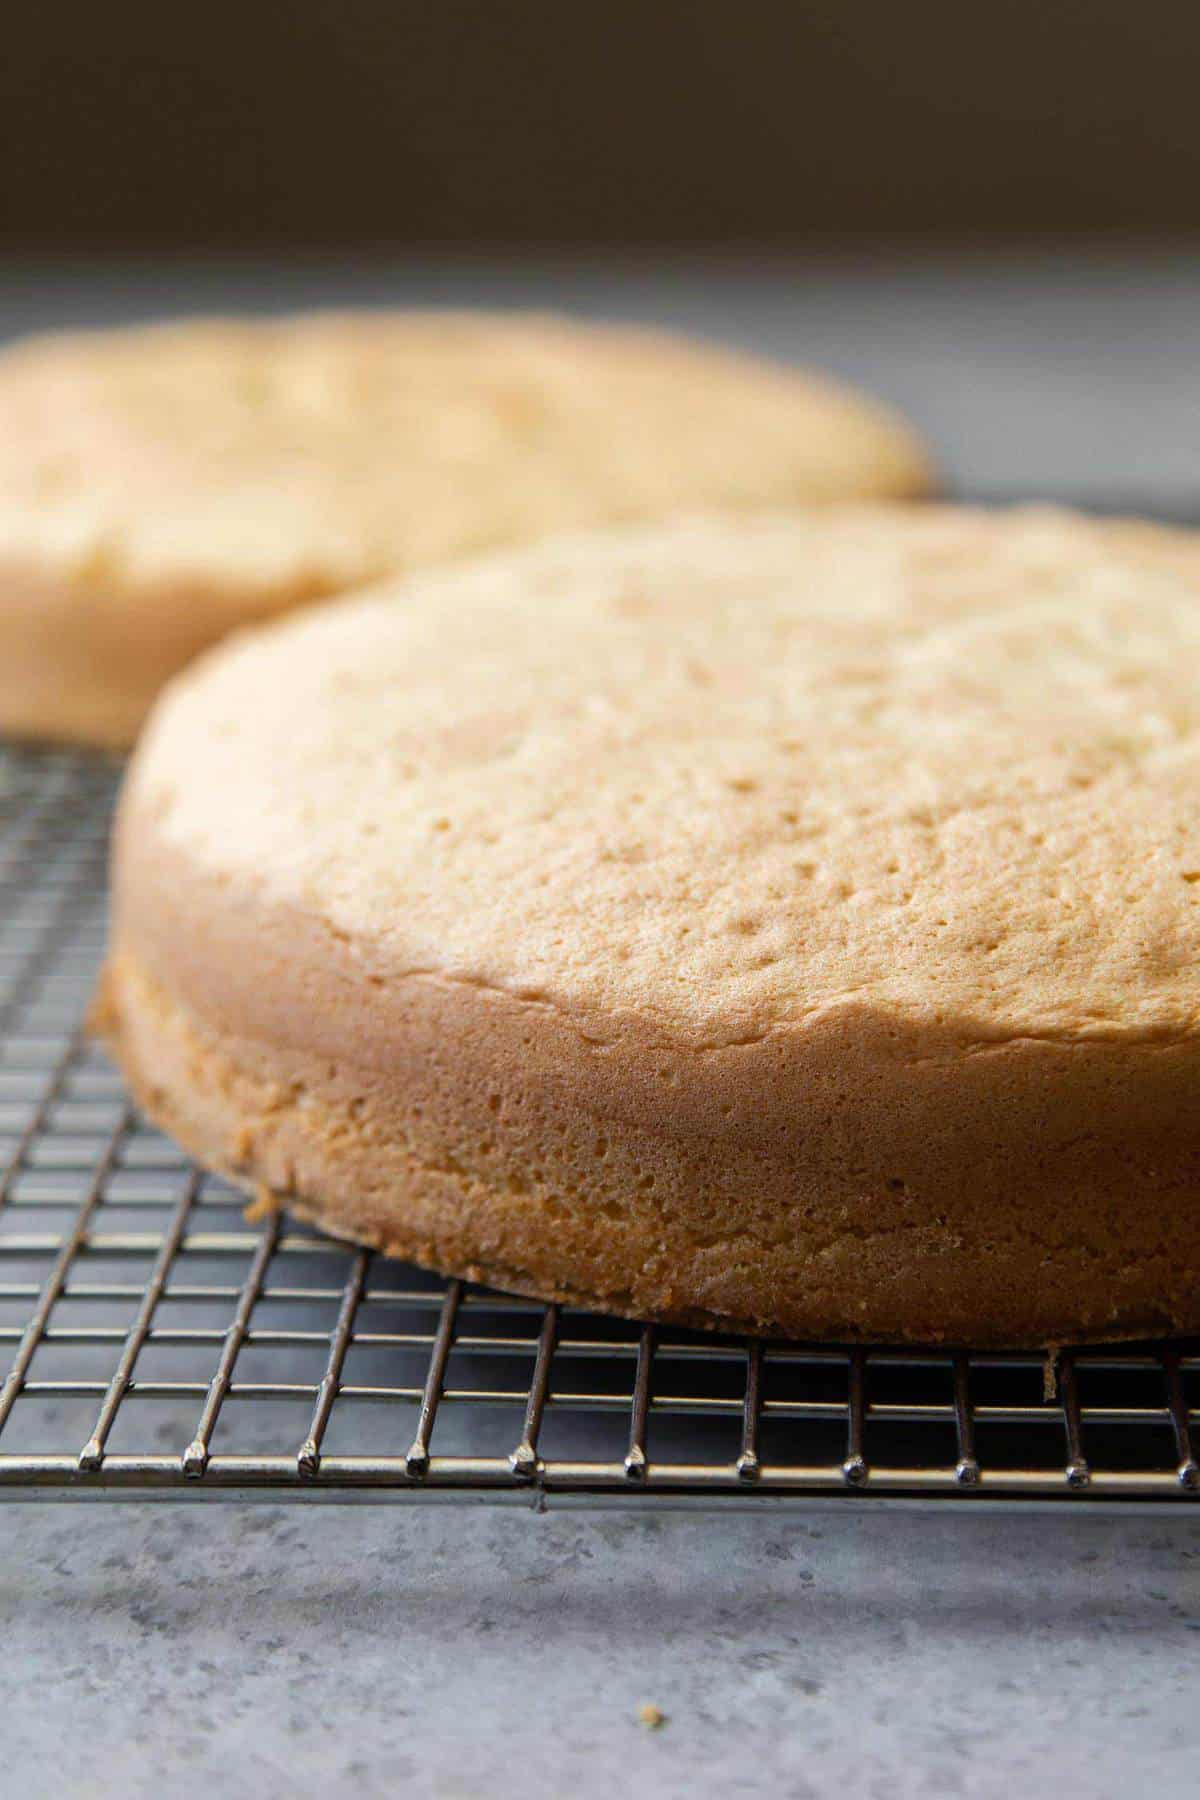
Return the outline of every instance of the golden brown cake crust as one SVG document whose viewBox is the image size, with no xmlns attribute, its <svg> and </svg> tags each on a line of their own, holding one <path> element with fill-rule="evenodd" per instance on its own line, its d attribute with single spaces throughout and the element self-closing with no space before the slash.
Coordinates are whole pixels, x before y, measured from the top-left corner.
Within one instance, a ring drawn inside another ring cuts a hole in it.
<svg viewBox="0 0 1200 1800">
<path fill-rule="evenodd" d="M 142 1103 L 199 1157 L 334 1229 L 445 1269 L 633 1314 L 808 1335 L 1037 1342 L 1200 1327 L 1200 809 L 1197 804 L 1200 561 L 1192 538 L 1047 514 L 993 517 L 944 509 L 670 526 L 556 543 L 420 581 L 244 639 L 181 680 L 156 713 L 123 795 L 115 861 L 115 926 L 101 1021 Z"/>
<path fill-rule="evenodd" d="M 172 673 L 232 629 L 380 576 L 569 528 L 708 506 L 743 508 L 923 491 L 929 467 L 912 434 L 883 408 L 811 375 L 660 333 L 532 316 L 409 312 L 316 315 L 264 322 L 222 320 L 31 339 L 0 355 L 0 730 L 118 746 L 131 742 L 155 693 Z"/>
</svg>

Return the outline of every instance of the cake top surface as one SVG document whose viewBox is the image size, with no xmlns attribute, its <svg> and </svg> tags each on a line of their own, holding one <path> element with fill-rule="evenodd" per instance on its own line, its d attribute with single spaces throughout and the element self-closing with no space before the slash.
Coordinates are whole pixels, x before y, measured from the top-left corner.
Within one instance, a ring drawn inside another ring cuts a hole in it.
<svg viewBox="0 0 1200 1800">
<path fill-rule="evenodd" d="M 309 598 L 415 566 L 566 529 L 708 507 L 781 505 L 843 497 L 904 495 L 926 486 L 928 468 L 912 434 L 883 408 L 814 375 L 662 333 L 531 315 L 418 312 L 317 314 L 263 321 L 198 320 L 165 326 L 31 338 L 0 354 L 0 558 L 31 561 L 107 589 L 168 579 Z"/>
<path fill-rule="evenodd" d="M 266 903 L 303 913 L 348 939 L 379 982 L 422 976 L 497 988 L 567 1012 L 590 1034 L 630 1015 L 694 1048 L 751 1041 L 849 1005 L 932 1027 L 963 1025 L 969 1039 L 1174 1038 L 1197 1030 L 1200 985 L 1200 540 L 1182 533 L 1043 511 L 995 514 L 953 509 L 852 508 L 794 516 L 698 520 L 565 538 L 383 587 L 237 639 L 176 680 L 155 713 L 129 776 L 124 832 Z"/>
</svg>

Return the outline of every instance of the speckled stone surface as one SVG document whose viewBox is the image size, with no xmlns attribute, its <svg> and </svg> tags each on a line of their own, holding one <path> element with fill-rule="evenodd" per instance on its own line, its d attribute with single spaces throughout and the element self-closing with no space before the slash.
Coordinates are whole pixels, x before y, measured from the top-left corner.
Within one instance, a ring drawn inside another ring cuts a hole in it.
<svg viewBox="0 0 1200 1800">
<path fill-rule="evenodd" d="M 853 1500 L 809 1513 L 593 1513 L 447 1505 L 10 1505 L 0 1508 L 0 1792 L 24 1797 L 430 1796 L 432 1800 L 584 1800 L 614 1794 L 812 1797 L 1037 1796 L 1084 1800 L 1195 1795 L 1200 1744 L 1200 1506 L 1140 1515 L 978 1513 L 958 1505 L 900 1513 Z M 672 321 L 827 365 L 904 405 L 938 444 L 948 476 L 976 489 L 1197 504 L 1195 422 L 1200 401 L 1200 259 L 1166 254 L 1152 259 L 879 262 L 751 272 L 699 266 L 329 269 L 15 269 L 0 290 L 0 335 L 35 324 L 109 320 L 188 308 L 403 299 L 538 303 Z M 645 1702 L 667 1715 L 655 1732 L 637 1723 Z"/>
<path fill-rule="evenodd" d="M 532 1800 L 585 1800 L 617 1793 L 864 1797 L 1052 1795 L 1064 1800 L 1195 1794 L 1200 1722 L 1193 1700 L 1200 1657 L 1200 1519 L 870 1511 L 853 1504 L 800 1516 L 550 1512 L 456 1506 L 23 1506 L 0 1512 L 5 1551 L 0 1604 L 0 1726 L 9 1793 L 27 1796 L 412 1796 L 468 1800 L 518 1792 Z M 636 1717 L 643 1703 L 658 1705 L 667 1721 L 651 1732 Z"/>
</svg>

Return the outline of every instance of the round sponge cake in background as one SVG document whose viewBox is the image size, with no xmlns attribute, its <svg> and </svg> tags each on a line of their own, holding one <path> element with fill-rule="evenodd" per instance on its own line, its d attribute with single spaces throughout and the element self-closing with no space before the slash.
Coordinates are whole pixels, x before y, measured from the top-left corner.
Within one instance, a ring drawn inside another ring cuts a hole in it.
<svg viewBox="0 0 1200 1800">
<path fill-rule="evenodd" d="M 1200 546 L 1188 535 L 1038 511 L 1005 515 L 897 506 L 581 534 L 427 575 L 242 636 L 180 677 L 159 705 L 127 776 L 116 835 L 113 939 L 97 1015 L 144 1108 L 207 1164 L 337 1233 L 507 1288 L 637 1315 L 790 1334 L 1034 1342 L 1200 1327 Z"/>
<path fill-rule="evenodd" d="M 746 508 L 863 496 L 911 496 L 927 486 L 928 465 L 912 434 L 882 408 L 808 374 L 654 332 L 529 316 L 413 312 L 316 315 L 263 322 L 210 321 L 29 340 L 0 354 L 0 732 L 122 747 L 132 741 L 155 694 L 169 675 L 233 628 L 381 576 L 561 529 L 709 507 Z"/>
</svg>

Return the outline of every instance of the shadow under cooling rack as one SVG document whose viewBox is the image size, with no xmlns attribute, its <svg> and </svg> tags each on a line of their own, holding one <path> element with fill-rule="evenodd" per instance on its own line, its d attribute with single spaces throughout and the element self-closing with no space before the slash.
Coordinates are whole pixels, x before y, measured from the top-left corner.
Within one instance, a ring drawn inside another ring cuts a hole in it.
<svg viewBox="0 0 1200 1800">
<path fill-rule="evenodd" d="M 775 1344 L 644 1327 L 496 1294 L 333 1243 L 284 1219 L 251 1228 L 237 1192 L 203 1172 L 134 1113 L 118 1075 L 80 1025 L 104 942 L 104 854 L 115 783 L 112 766 L 69 756 L 0 753 L 0 1370 L 0 1495 L 57 1497 L 271 1493 L 298 1496 L 484 1494 L 539 1500 L 571 1495 L 760 1502 L 766 1495 L 1165 1502 L 1200 1497 L 1191 1433 L 1197 1417 L 1200 1348 L 1193 1343 L 1082 1351 L 1061 1358 L 1051 1380 L 1038 1356 Z"/>
</svg>

